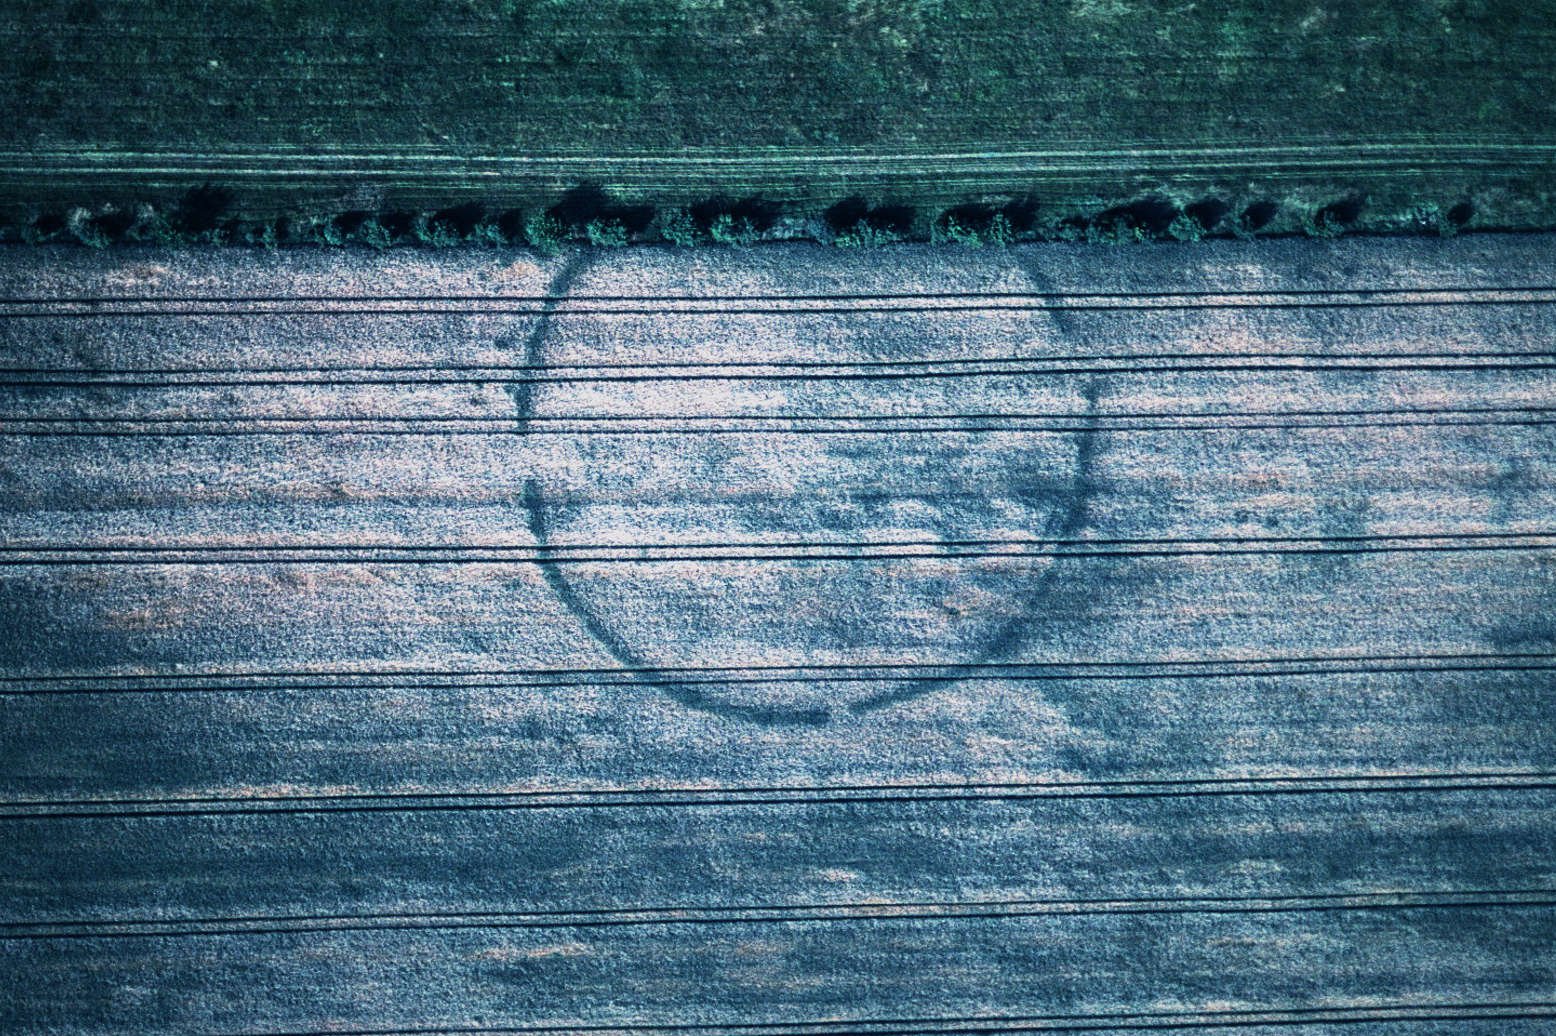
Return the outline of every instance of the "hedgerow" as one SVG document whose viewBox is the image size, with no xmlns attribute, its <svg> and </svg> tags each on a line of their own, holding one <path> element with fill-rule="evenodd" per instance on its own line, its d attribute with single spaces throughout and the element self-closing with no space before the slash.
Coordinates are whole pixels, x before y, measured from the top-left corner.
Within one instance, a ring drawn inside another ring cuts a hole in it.
<svg viewBox="0 0 1556 1036">
<path fill-rule="evenodd" d="M 1391 212 L 1375 210 L 1364 195 L 1243 199 L 1237 208 L 1229 198 L 1213 195 L 1180 200 L 1159 192 L 1120 202 L 1071 203 L 1051 211 L 1030 198 L 960 204 L 923 219 L 913 207 L 889 199 L 843 198 L 810 219 L 773 199 L 713 197 L 690 206 L 655 207 L 619 201 L 598 185 L 581 184 L 548 208 L 488 210 L 474 201 L 434 211 L 357 210 L 291 219 L 236 219 L 234 192 L 208 184 L 190 191 L 172 204 L 104 205 L 40 212 L 0 229 L 0 240 L 30 243 L 72 243 L 97 249 L 120 243 L 169 246 L 233 244 L 269 248 L 307 245 L 383 249 L 394 247 L 525 246 L 547 255 L 575 242 L 601 248 L 638 244 L 749 246 L 767 240 L 810 239 L 846 248 L 874 248 L 916 239 L 950 247 L 978 248 L 1039 241 L 1126 244 L 1160 241 L 1193 242 L 1209 237 L 1306 236 L 1323 239 L 1350 233 L 1409 233 L 1451 236 L 1471 226 L 1477 212 L 1472 201 L 1420 201 Z"/>
</svg>

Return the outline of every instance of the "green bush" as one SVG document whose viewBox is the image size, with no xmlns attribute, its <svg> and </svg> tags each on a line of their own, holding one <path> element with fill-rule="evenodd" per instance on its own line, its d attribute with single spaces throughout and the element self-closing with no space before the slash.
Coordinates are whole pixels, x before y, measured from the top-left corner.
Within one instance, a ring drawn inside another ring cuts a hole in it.
<svg viewBox="0 0 1556 1036">
<path fill-rule="evenodd" d="M 549 214 L 538 213 L 531 216 L 525 221 L 524 230 L 525 239 L 530 246 L 543 255 L 552 255 L 558 251 L 565 239 L 566 231 L 561 222 Z"/>
<path fill-rule="evenodd" d="M 974 229 L 966 226 L 952 216 L 935 223 L 931 229 L 931 242 L 938 245 L 955 245 L 979 249 L 984 243 L 982 236 Z"/>
<path fill-rule="evenodd" d="M 1087 243 L 1098 244 L 1123 245 L 1147 242 L 1151 238 L 1147 230 L 1140 226 L 1132 226 L 1125 220 L 1121 219 L 1108 224 L 1094 222 L 1086 227 L 1083 238 Z"/>
<path fill-rule="evenodd" d="M 462 239 L 457 230 L 446 222 L 423 212 L 417 216 L 412 226 L 412 237 L 418 244 L 436 248 L 450 247 L 461 243 Z"/>
<path fill-rule="evenodd" d="M 1038 241 L 1074 243 L 1085 239 L 1085 230 L 1078 221 L 1051 218 L 1046 220 L 1034 230 L 1034 236 Z"/>
<path fill-rule="evenodd" d="M 110 243 L 109 239 L 87 209 L 78 207 L 70 211 L 66 221 L 67 229 L 78 242 L 91 248 L 104 248 Z"/>
<path fill-rule="evenodd" d="M 658 236 L 668 243 L 680 247 L 690 247 L 698 244 L 700 239 L 694 219 L 686 209 L 664 209 L 657 215 L 655 226 Z"/>
<path fill-rule="evenodd" d="M 1167 235 L 1174 240 L 1182 242 L 1195 242 L 1201 240 L 1205 234 L 1205 228 L 1195 219 L 1185 214 L 1179 213 L 1167 228 Z"/>
<path fill-rule="evenodd" d="M 500 219 L 489 218 L 481 220 L 476 226 L 472 235 L 472 240 L 478 243 L 494 246 L 506 245 L 510 243 L 508 235 L 502 228 Z"/>
<path fill-rule="evenodd" d="M 759 235 L 757 229 L 750 220 L 736 217 L 730 214 L 722 214 L 715 217 L 709 225 L 709 237 L 716 244 L 731 246 L 747 246 L 755 242 Z"/>
<path fill-rule="evenodd" d="M 991 245 L 998 247 L 1005 247 L 1013 243 L 1016 238 L 1016 233 L 1010 219 L 1002 212 L 997 212 L 991 219 L 985 234 L 986 241 Z"/>
<path fill-rule="evenodd" d="M 179 236 L 167 215 L 152 204 L 144 204 L 138 208 L 134 219 L 126 233 L 126 239 L 133 242 L 161 245 L 169 245 L 179 241 Z"/>
<path fill-rule="evenodd" d="M 628 243 L 628 234 L 626 228 L 617 220 L 596 219 L 585 224 L 584 235 L 590 245 L 596 247 L 622 247 Z"/>
<path fill-rule="evenodd" d="M 368 216 L 358 225 L 353 234 L 354 239 L 370 247 L 381 250 L 389 247 L 393 242 L 393 237 L 378 216 Z"/>
<path fill-rule="evenodd" d="M 241 228 L 238 238 L 245 245 L 256 247 L 261 247 L 268 250 L 276 248 L 279 242 L 279 235 L 275 221 L 264 221 L 248 224 Z"/>
<path fill-rule="evenodd" d="M 1311 210 L 1303 214 L 1303 231 L 1307 236 L 1319 239 L 1332 239 L 1342 236 L 1345 232 L 1346 228 L 1345 224 L 1331 215 L 1321 210 Z"/>
<path fill-rule="evenodd" d="M 1459 227 L 1440 206 L 1434 203 L 1426 203 L 1415 206 L 1407 213 L 1403 221 L 1405 229 L 1417 232 L 1435 233 L 1444 238 L 1452 237 L 1457 234 Z"/>
<path fill-rule="evenodd" d="M 299 221 L 295 231 L 295 239 L 301 243 L 318 244 L 335 247 L 345 244 L 345 233 L 334 219 L 320 216 L 312 216 Z"/>
</svg>

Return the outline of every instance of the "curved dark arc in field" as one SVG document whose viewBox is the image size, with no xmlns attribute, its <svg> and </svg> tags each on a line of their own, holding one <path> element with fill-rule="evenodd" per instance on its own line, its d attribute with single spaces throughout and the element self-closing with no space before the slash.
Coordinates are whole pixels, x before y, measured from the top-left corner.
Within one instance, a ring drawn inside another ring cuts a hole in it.
<svg viewBox="0 0 1556 1036">
<path fill-rule="evenodd" d="M 1094 489 L 1091 476 L 1096 450 L 1095 418 L 1101 389 L 1098 380 L 1091 380 L 1083 390 L 1091 426 L 1079 435 L 1070 487 L 1064 494 L 1064 505 L 1056 521 L 1051 521 L 1045 538 L 1071 539 L 1083 530 Z M 542 560 L 538 563 L 545 581 L 585 631 L 626 669 L 648 669 L 653 667 L 572 584 L 562 567 Z M 715 715 L 767 725 L 821 726 L 834 717 L 826 708 L 792 709 L 736 704 L 715 698 L 693 684 L 654 681 L 652 685 L 680 704 Z M 962 663 L 982 664 L 1003 658 L 1022 644 L 1029 635 L 1033 620 L 1050 605 L 1063 560 L 1059 558 L 1037 577 L 1018 614 L 1000 626 L 976 657 Z M 524 365 L 528 368 L 543 366 L 552 310 L 567 300 L 568 290 L 588 266 L 587 252 L 577 252 L 565 262 L 546 289 L 547 304 L 524 342 Z M 869 696 L 848 706 L 849 713 L 860 715 L 939 692 L 961 682 L 961 676 L 949 675 Z M 549 548 L 551 532 L 543 494 L 536 479 L 527 478 L 521 495 L 528 528 L 541 552 Z M 527 432 L 534 413 L 534 383 L 522 382 L 507 385 L 521 433 Z M 1070 330 L 1062 313 L 1055 319 L 1065 333 Z M 1027 274 L 1040 282 L 1047 278 L 1028 267 Z"/>
<path fill-rule="evenodd" d="M 1076 539 L 1087 523 L 1087 511 L 1095 489 L 1092 480 L 1097 444 L 1097 412 L 1101 389 L 1100 378 L 1091 378 L 1082 390 L 1087 403 L 1087 429 L 1079 433 L 1071 483 L 1065 495 L 1063 508 L 1056 521 L 1050 521 L 1047 539 Z M 963 662 L 975 665 L 993 663 L 1005 658 L 1029 638 L 1034 620 L 1051 607 L 1060 572 L 1065 568 L 1065 559 L 1055 558 L 1035 579 L 1017 614 L 1001 625 L 977 656 Z M 850 706 L 850 712 L 859 715 L 948 689 L 961 680 L 961 676 L 949 675 L 944 678 L 882 692 L 857 701 Z M 1036 262 L 1027 256 L 1016 264 L 1041 294 L 1055 289 L 1052 280 Z M 1064 338 L 1072 338 L 1076 330 L 1073 317 L 1065 311 L 1053 311 L 1052 320 Z"/>
<path fill-rule="evenodd" d="M 1001 625 L 978 655 L 957 665 L 983 665 L 1003 659 L 1024 643 L 1030 634 L 1033 620 L 1047 610 L 1052 601 L 1059 574 L 1066 566 L 1064 558 L 1055 558 L 1035 579 L 1029 592 L 1025 595 L 1020 612 Z M 1065 495 L 1064 507 L 1057 521 L 1051 522 L 1046 539 L 1068 539 L 1076 537 L 1085 528 L 1089 504 L 1094 491 L 1091 474 L 1095 458 L 1097 433 L 1094 427 L 1079 434 L 1071 484 Z M 861 699 L 850 706 L 848 711 L 859 715 L 939 692 L 963 681 L 962 675 L 949 675 L 940 679 L 905 686 Z M 1090 412 L 1095 412 L 1100 388 L 1092 381 L 1084 390 Z"/>
<path fill-rule="evenodd" d="M 679 704 L 727 718 L 740 719 L 765 725 L 794 725 L 819 726 L 829 721 L 830 715 L 825 709 L 786 710 L 769 707 L 736 705 L 717 699 L 696 686 L 688 683 L 641 679 L 640 683 L 667 694 Z M 650 669 L 652 663 L 641 655 L 576 591 L 561 567 L 542 560 L 539 564 L 545 581 L 580 624 L 619 664 L 629 669 Z M 536 480 L 527 479 L 524 486 L 523 501 L 530 531 L 542 551 L 549 545 L 550 530 L 545 518 L 545 504 Z"/>
<path fill-rule="evenodd" d="M 587 633 L 618 663 L 626 669 L 653 669 L 652 662 L 644 657 L 575 589 L 562 567 L 541 560 L 538 565 L 547 584 Z M 717 699 L 693 684 L 656 681 L 644 682 L 684 706 L 728 718 L 744 720 L 770 726 L 781 725 L 819 726 L 828 722 L 831 714 L 823 709 L 791 710 L 733 704 Z M 543 362 L 552 309 L 567 299 L 567 291 L 589 264 L 586 251 L 579 251 L 569 258 L 545 289 L 549 301 L 524 343 L 524 364 L 531 367 Z M 529 531 L 542 553 L 549 547 L 551 530 L 546 515 L 546 506 L 539 483 L 532 477 L 525 480 L 521 497 Z M 534 413 L 534 383 L 523 382 L 507 385 L 508 394 L 513 401 L 520 433 L 527 432 Z"/>
</svg>

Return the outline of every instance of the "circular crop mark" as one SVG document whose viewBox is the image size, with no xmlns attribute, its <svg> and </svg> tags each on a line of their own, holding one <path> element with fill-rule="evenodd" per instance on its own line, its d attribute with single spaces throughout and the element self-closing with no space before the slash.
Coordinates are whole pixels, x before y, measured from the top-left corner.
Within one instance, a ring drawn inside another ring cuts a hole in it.
<svg viewBox="0 0 1556 1036">
<path fill-rule="evenodd" d="M 1068 568 L 1041 545 L 1076 538 L 1086 525 L 1096 433 L 1042 434 L 1007 432 L 798 434 L 755 431 L 712 435 L 689 432 L 578 444 L 581 463 L 613 472 L 613 503 L 554 495 L 536 478 L 524 486 L 525 521 L 542 553 L 544 579 L 581 626 L 620 666 L 685 706 L 730 718 L 771 725 L 816 725 L 931 695 L 963 679 L 964 667 L 1012 659 L 1051 620 Z M 866 353 L 914 340 L 915 355 L 932 356 L 951 332 L 934 311 L 830 315 L 833 335 L 879 337 L 851 343 Z M 543 552 L 585 544 L 646 542 L 704 545 L 672 560 L 552 564 Z M 809 386 L 794 397 L 829 406 L 892 405 L 893 382 L 841 388 Z M 557 364 L 550 310 L 539 318 L 523 344 L 526 368 Z M 578 416 L 578 407 L 546 413 L 548 401 L 534 383 L 509 388 L 521 428 L 540 416 Z M 564 300 L 589 271 L 589 253 L 577 253 L 559 270 L 546 294 Z M 1020 540 L 1028 549 L 1008 553 L 967 550 L 966 542 Z M 745 668 L 740 678 L 687 673 L 683 667 Z M 1062 336 L 1062 314 L 1023 314 Z M 763 676 L 763 667 L 809 669 L 804 675 Z M 912 662 L 914 676 L 895 676 L 893 667 Z M 1082 393 L 1093 411 L 1097 392 L 1094 384 Z M 606 283 L 590 287 L 589 295 L 610 294 Z M 718 392 L 700 397 L 718 406 Z"/>
</svg>

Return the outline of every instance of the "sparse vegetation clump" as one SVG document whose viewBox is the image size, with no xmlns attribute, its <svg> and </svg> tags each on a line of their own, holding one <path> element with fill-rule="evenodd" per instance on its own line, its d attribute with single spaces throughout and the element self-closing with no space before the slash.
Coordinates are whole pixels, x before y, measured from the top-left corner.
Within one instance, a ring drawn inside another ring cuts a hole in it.
<svg viewBox="0 0 1556 1036">
<path fill-rule="evenodd" d="M 1467 201 L 1446 208 L 1435 203 L 1425 203 L 1412 206 L 1400 221 L 1400 229 L 1408 232 L 1433 233 L 1445 238 L 1454 237 L 1473 217 L 1473 207 Z"/>
<path fill-rule="evenodd" d="M 1085 239 L 1087 243 L 1115 245 L 1138 244 L 1152 239 L 1145 227 L 1131 224 L 1123 218 L 1116 218 L 1106 222 L 1099 221 L 1091 224 L 1086 228 Z"/>
<path fill-rule="evenodd" d="M 834 246 L 846 248 L 870 248 L 899 243 L 905 240 L 903 235 L 892 230 L 880 227 L 866 220 L 861 220 L 852 227 L 836 234 L 833 238 Z"/>
<path fill-rule="evenodd" d="M 981 204 L 961 205 L 945 211 L 930 225 L 930 239 L 932 243 L 977 248 L 987 246 L 1001 247 L 1035 237 L 1037 202 L 1024 197 L 997 207 Z"/>
<path fill-rule="evenodd" d="M 699 243 L 700 237 L 696 224 L 691 214 L 683 208 L 672 208 L 661 211 L 656 217 L 654 228 L 658 237 L 665 242 L 678 247 L 691 247 Z"/>
<path fill-rule="evenodd" d="M 717 196 L 705 199 L 689 207 L 687 214 L 694 229 L 693 238 L 718 245 L 742 247 L 754 244 L 770 231 L 782 213 L 783 207 L 778 203 L 758 195 L 750 195 L 739 199 Z"/>
<path fill-rule="evenodd" d="M 998 247 L 1003 247 L 1014 243 L 1016 239 L 1016 232 L 1008 216 L 1003 213 L 996 213 L 983 235 L 988 244 Z"/>
<path fill-rule="evenodd" d="M 1014 243 L 1018 237 L 1009 219 L 1002 213 L 995 213 L 982 228 L 971 225 L 954 216 L 948 216 L 932 225 L 930 239 L 932 243 L 958 245 L 977 249 L 986 245 L 1001 247 Z"/>
<path fill-rule="evenodd" d="M 1205 235 L 1206 229 L 1197 221 L 1185 214 L 1180 213 L 1167 228 L 1167 236 L 1176 241 L 1183 242 L 1193 242 L 1201 240 Z"/>
<path fill-rule="evenodd" d="M 131 242 L 158 245 L 167 245 L 177 241 L 177 233 L 170 220 L 155 205 L 143 204 L 137 208 L 134 219 L 126 234 L 126 239 Z"/>
<path fill-rule="evenodd" d="M 471 231 L 470 240 L 477 244 L 496 247 L 511 244 L 512 240 L 504 228 L 502 220 L 500 216 L 482 218 Z"/>
<path fill-rule="evenodd" d="M 78 242 L 89 247 L 98 248 L 106 247 L 110 242 L 109 237 L 86 209 L 77 207 L 70 212 L 66 221 L 67 228 Z"/>
<path fill-rule="evenodd" d="M 381 249 L 387 248 L 394 243 L 394 237 L 378 216 L 370 216 L 362 221 L 355 233 L 355 239 L 372 248 Z"/>
<path fill-rule="evenodd" d="M 863 196 L 851 196 L 838 202 L 825 211 L 824 220 L 831 233 L 833 244 L 845 248 L 876 247 L 908 240 L 913 232 L 916 212 L 912 207 L 901 203 L 885 203 L 874 206 Z"/>
<path fill-rule="evenodd" d="M 964 225 L 957 217 L 951 216 L 936 222 L 932 228 L 931 235 L 931 243 L 959 245 L 967 247 L 981 247 L 983 243 L 982 237 L 974 228 Z"/>
<path fill-rule="evenodd" d="M 265 221 L 246 225 L 237 239 L 242 244 L 269 250 L 277 247 L 280 240 L 277 223 L 273 221 Z"/>
<path fill-rule="evenodd" d="M 584 228 L 584 236 L 590 245 L 596 247 L 622 247 L 628 243 L 628 232 L 621 222 L 613 219 L 609 220 L 595 219 L 586 224 Z"/>
<path fill-rule="evenodd" d="M 335 219 L 314 218 L 307 221 L 306 232 L 312 240 L 318 243 L 337 248 L 346 242 L 346 235 L 339 222 Z"/>
<path fill-rule="evenodd" d="M 729 246 L 749 246 L 757 241 L 759 233 L 754 224 L 749 220 L 724 213 L 715 217 L 709 225 L 708 236 L 712 243 Z"/>
<path fill-rule="evenodd" d="M 1309 236 L 1322 239 L 1328 239 L 1341 236 L 1356 225 L 1365 206 L 1365 199 L 1359 195 L 1350 195 L 1304 213 L 1302 229 Z"/>
<path fill-rule="evenodd" d="M 530 246 L 543 255 L 555 254 L 561 247 L 565 240 L 566 230 L 559 221 L 547 213 L 536 213 L 526 220 L 524 226 L 524 239 Z"/>
<path fill-rule="evenodd" d="M 1202 234 L 1213 234 L 1224 227 L 1232 206 L 1223 198 L 1216 196 L 1208 196 L 1183 206 L 1182 215 L 1197 224 Z"/>
<path fill-rule="evenodd" d="M 1270 199 L 1260 199 L 1247 205 L 1232 223 L 1232 233 L 1241 240 L 1251 238 L 1270 224 L 1280 211 L 1280 203 Z"/>
<path fill-rule="evenodd" d="M 620 247 L 643 235 L 653 221 L 656 212 L 652 206 L 625 203 L 618 200 L 598 184 L 585 183 L 571 189 L 543 213 L 549 222 L 539 226 L 546 231 L 539 239 L 525 235 L 530 243 L 539 250 L 554 249 L 569 240 L 582 240 L 597 247 Z"/>
<path fill-rule="evenodd" d="M 446 221 L 440 219 L 434 214 L 419 214 L 412 224 L 411 237 L 416 244 L 435 248 L 450 247 L 460 243 L 464 239 L 453 226 Z"/>
</svg>

